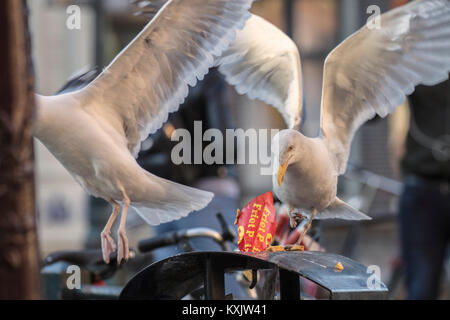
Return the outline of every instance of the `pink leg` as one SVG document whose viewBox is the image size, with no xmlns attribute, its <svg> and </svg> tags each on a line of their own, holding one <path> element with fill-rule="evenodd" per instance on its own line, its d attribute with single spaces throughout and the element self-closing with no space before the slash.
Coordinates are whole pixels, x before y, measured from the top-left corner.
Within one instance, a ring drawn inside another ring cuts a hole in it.
<svg viewBox="0 0 450 320">
<path fill-rule="evenodd" d="M 105 227 L 101 233 L 101 239 L 103 258 L 106 263 L 110 263 L 110 254 L 116 250 L 116 245 L 114 241 L 110 235 L 112 226 L 120 211 L 120 205 L 115 202 L 111 202 L 112 205 L 114 209 Z"/>
<path fill-rule="evenodd" d="M 314 208 L 311 213 L 311 215 L 309 220 L 305 228 L 299 238 L 297 242 L 297 244 L 299 244 L 300 245 L 304 237 L 310 229 L 312 224 L 312 222 L 317 213 L 317 212 Z"/>
<path fill-rule="evenodd" d="M 118 232 L 118 244 L 117 261 L 119 265 L 123 259 L 128 260 L 129 256 L 129 250 L 128 241 L 125 228 L 126 224 L 127 213 L 130 205 L 130 200 L 123 188 L 121 188 L 122 193 L 124 198 L 123 203 L 122 213 L 119 227 Z"/>
</svg>

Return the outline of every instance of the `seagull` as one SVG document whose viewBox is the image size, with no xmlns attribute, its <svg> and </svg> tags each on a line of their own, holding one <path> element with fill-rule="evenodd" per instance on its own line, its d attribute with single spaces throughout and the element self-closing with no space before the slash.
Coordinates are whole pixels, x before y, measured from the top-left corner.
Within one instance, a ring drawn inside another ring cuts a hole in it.
<svg viewBox="0 0 450 320">
<path fill-rule="evenodd" d="M 52 96 L 36 95 L 37 107 L 34 134 L 61 163 L 88 194 L 105 199 L 113 206 L 113 211 L 101 235 L 103 257 L 106 263 L 110 263 L 110 254 L 117 249 L 118 264 L 129 255 L 128 241 L 125 228 L 128 209 L 133 206 L 144 220 L 152 226 L 186 217 L 190 212 L 204 208 L 211 200 L 214 194 L 168 181 L 158 177 L 142 169 L 136 161 L 142 140 L 159 129 L 168 118 L 168 114 L 177 110 L 188 94 L 188 85 L 193 86 L 207 74 L 209 69 L 236 36 L 236 31 L 243 28 L 250 15 L 249 10 L 254 0 L 172 0 L 167 2 L 137 36 L 96 79 L 83 89 L 70 93 Z M 117 235 L 118 247 L 111 236 L 111 227 L 121 211 L 121 217 Z"/>
<path fill-rule="evenodd" d="M 303 95 L 300 56 L 297 47 L 287 35 L 260 17 L 252 16 L 243 30 L 239 31 L 236 38 L 216 63 L 230 84 L 236 86 L 238 92 L 263 101 L 276 107 L 284 118 L 288 128 L 279 132 L 272 140 L 273 190 L 279 199 L 290 206 L 290 221 L 292 227 L 296 227 L 302 212 L 306 212 L 310 217 L 298 242 L 301 242 L 311 225 L 313 219 L 327 219 L 364 220 L 372 219 L 336 197 L 338 176 L 345 173 L 353 136 L 358 128 L 376 115 L 385 117 L 406 99 L 419 84 L 434 85 L 447 79 L 450 68 L 450 0 L 419 0 L 389 11 L 380 16 L 380 28 L 368 24 L 345 40 L 329 54 L 325 62 L 322 93 L 320 134 L 315 138 L 306 137 L 297 130 L 301 121 Z"/>
</svg>

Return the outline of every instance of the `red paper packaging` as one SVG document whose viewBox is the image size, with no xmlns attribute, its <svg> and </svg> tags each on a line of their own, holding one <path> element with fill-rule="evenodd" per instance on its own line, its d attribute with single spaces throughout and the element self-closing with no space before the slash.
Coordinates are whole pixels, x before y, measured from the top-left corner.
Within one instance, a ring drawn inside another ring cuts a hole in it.
<svg viewBox="0 0 450 320">
<path fill-rule="evenodd" d="M 238 244 L 240 251 L 251 252 L 262 252 L 271 244 L 276 231 L 276 214 L 273 202 L 273 192 L 268 192 L 255 198 L 242 209 L 238 214 L 236 219 L 236 223 L 238 226 Z"/>
</svg>

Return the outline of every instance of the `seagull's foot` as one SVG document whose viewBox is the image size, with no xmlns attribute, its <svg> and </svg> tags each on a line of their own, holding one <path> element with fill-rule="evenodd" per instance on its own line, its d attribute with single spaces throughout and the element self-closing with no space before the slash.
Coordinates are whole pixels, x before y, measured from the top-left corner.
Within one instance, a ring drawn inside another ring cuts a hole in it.
<svg viewBox="0 0 450 320">
<path fill-rule="evenodd" d="M 303 214 L 299 213 L 291 213 L 290 218 L 290 225 L 292 229 L 295 229 L 302 221 L 306 219 L 306 218 Z"/>
<path fill-rule="evenodd" d="M 110 235 L 110 231 L 108 231 L 104 230 L 101 234 L 101 241 L 102 249 L 103 259 L 108 265 L 110 262 L 110 256 L 116 249 L 116 245 L 113 239 Z"/>
<path fill-rule="evenodd" d="M 125 230 L 119 230 L 118 235 L 118 244 L 117 261 L 119 265 L 124 258 L 127 262 L 129 257 L 129 252 L 128 239 Z"/>
</svg>

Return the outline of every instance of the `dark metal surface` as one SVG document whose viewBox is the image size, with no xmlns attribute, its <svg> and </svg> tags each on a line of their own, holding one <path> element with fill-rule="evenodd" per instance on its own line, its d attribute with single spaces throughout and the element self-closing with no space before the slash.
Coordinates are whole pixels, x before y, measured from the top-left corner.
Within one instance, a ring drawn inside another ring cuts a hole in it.
<svg viewBox="0 0 450 320">
<path fill-rule="evenodd" d="M 271 262 L 275 264 L 280 268 L 297 273 L 302 277 L 306 278 L 316 283 L 331 292 L 331 299 L 381 299 L 385 297 L 388 291 L 386 286 L 380 282 L 380 289 L 375 289 L 369 288 L 367 284 L 368 279 L 371 274 L 367 272 L 367 267 L 355 261 L 340 255 L 329 253 L 304 251 L 306 252 L 281 252 L 256 254 L 257 257 Z M 335 270 L 335 267 L 340 261 L 344 267 L 344 270 L 340 271 Z M 247 255 L 255 256 L 255 254 L 247 253 Z"/>
<path fill-rule="evenodd" d="M 120 297 L 122 299 L 180 299 L 196 289 L 204 285 L 207 261 L 212 259 L 216 264 L 221 264 L 222 268 L 225 272 L 235 270 L 258 269 L 263 269 L 274 268 L 274 265 L 265 261 L 255 258 L 231 252 L 191 252 L 173 256 L 155 263 L 146 268 L 133 277 L 124 288 Z"/>
<path fill-rule="evenodd" d="M 331 299 L 383 299 L 387 291 L 386 285 L 380 283 L 380 289 L 368 289 L 367 282 L 369 275 L 366 266 L 345 257 L 333 254 L 320 252 L 296 252 L 252 253 L 228 252 L 191 252 L 174 256 L 155 263 L 144 269 L 128 282 L 122 291 L 120 299 L 180 299 L 201 286 L 206 282 L 207 294 L 210 298 L 222 296 L 223 291 L 220 279 L 216 272 L 226 272 L 251 269 L 271 269 L 280 270 L 281 281 L 280 286 L 281 298 L 285 299 L 300 298 L 299 289 L 292 281 L 300 276 L 310 280 L 331 292 Z M 335 265 L 340 262 L 344 265 L 344 271 L 335 271 Z M 216 284 L 220 287 L 214 293 L 214 288 L 207 288 Z M 213 260 L 212 269 L 210 264 Z M 295 289 L 298 293 L 294 293 Z"/>
<path fill-rule="evenodd" d="M 205 298 L 208 300 L 221 300 L 225 299 L 225 291 L 224 272 L 223 265 L 220 260 L 217 260 L 210 256 L 206 258 L 205 265 L 204 289 L 206 287 L 205 294 L 206 294 Z"/>
<path fill-rule="evenodd" d="M 281 300 L 300 300 L 300 279 L 298 273 L 293 272 L 279 268 L 280 288 L 280 296 Z"/>
</svg>

